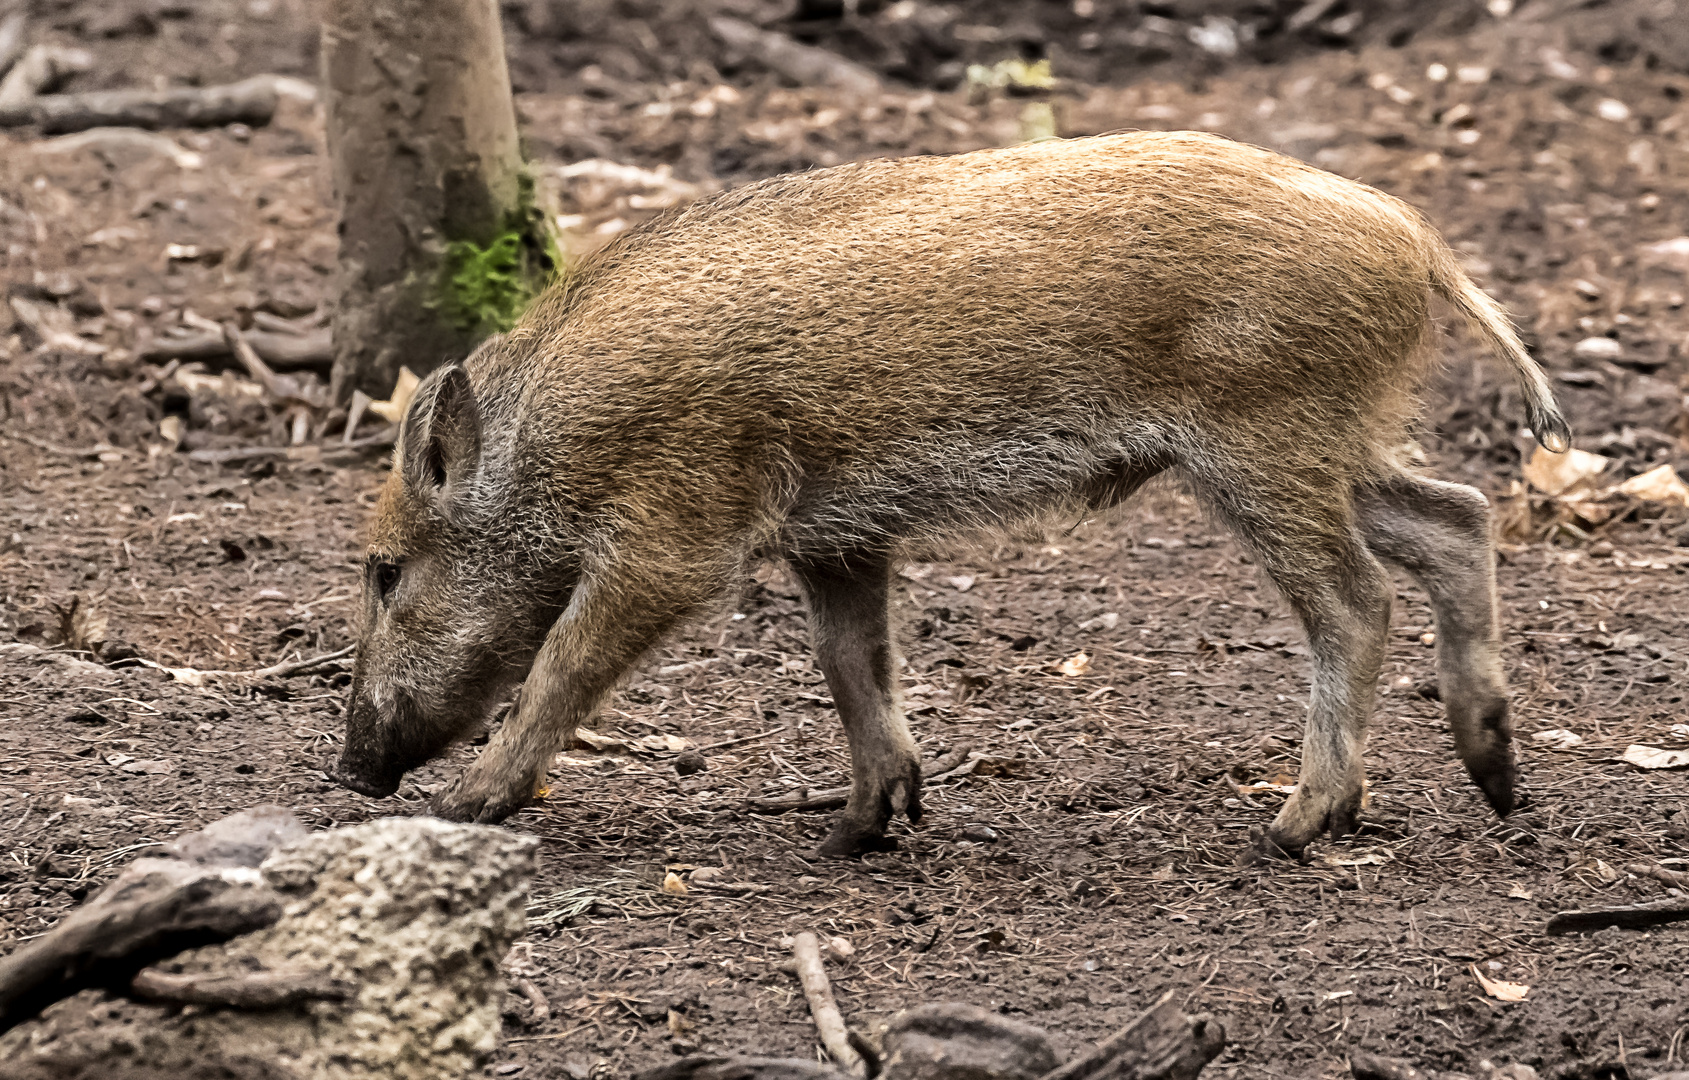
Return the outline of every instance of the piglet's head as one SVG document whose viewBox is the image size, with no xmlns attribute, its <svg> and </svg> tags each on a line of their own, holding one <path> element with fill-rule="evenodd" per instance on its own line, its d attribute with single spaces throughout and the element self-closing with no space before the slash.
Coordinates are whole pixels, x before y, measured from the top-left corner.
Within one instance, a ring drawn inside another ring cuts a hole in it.
<svg viewBox="0 0 1689 1080">
<path fill-rule="evenodd" d="M 534 590 L 523 587 L 522 542 L 516 535 L 508 481 L 499 482 L 487 461 L 482 409 L 464 366 L 452 365 L 433 372 L 417 389 L 402 423 L 395 450 L 395 467 L 380 495 L 364 561 L 361 606 L 343 752 L 335 772 L 345 787 L 376 798 L 393 794 L 405 773 L 443 752 L 453 741 L 479 729 L 498 700 L 523 676 L 544 632 L 536 623 Z"/>
</svg>

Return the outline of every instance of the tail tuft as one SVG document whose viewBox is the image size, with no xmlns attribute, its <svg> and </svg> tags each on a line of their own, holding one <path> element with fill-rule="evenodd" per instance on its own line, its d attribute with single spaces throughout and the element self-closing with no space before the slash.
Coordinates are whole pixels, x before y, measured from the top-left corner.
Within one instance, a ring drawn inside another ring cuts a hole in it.
<svg viewBox="0 0 1689 1080">
<path fill-rule="evenodd" d="M 1433 257 L 1431 283 L 1435 290 L 1459 309 L 1470 326 L 1483 337 L 1492 350 L 1502 356 L 1513 370 L 1523 397 L 1527 421 L 1539 443 L 1554 453 L 1564 453 L 1572 447 L 1572 432 L 1554 398 L 1551 388 L 1540 366 L 1530 357 L 1506 313 L 1497 301 L 1473 283 L 1441 239 L 1432 239 L 1437 249 Z"/>
</svg>

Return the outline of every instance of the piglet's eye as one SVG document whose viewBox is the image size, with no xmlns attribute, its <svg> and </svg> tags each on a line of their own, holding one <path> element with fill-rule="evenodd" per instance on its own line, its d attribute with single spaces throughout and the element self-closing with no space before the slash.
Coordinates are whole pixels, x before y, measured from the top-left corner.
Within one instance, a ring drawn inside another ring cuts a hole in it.
<svg viewBox="0 0 1689 1080">
<path fill-rule="evenodd" d="M 373 578 L 376 588 L 378 597 L 383 603 L 387 601 L 392 590 L 398 584 L 401 573 L 399 565 L 393 562 L 377 562 L 373 568 Z"/>
</svg>

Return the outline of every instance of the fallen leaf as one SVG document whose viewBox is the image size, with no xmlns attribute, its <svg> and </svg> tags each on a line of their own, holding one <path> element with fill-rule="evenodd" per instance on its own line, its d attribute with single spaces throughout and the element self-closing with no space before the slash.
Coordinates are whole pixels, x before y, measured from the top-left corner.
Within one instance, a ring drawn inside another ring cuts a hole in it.
<svg viewBox="0 0 1689 1080">
<path fill-rule="evenodd" d="M 407 367 L 401 367 L 391 397 L 384 401 L 371 401 L 367 407 L 367 411 L 374 413 L 391 423 L 399 423 L 403 418 L 410 402 L 420 381 L 419 377 Z"/>
<path fill-rule="evenodd" d="M 1539 445 L 1523 467 L 1524 477 L 1530 485 L 1551 496 L 1561 496 L 1579 485 L 1590 483 L 1611 465 L 1611 459 L 1572 448 L 1563 454 L 1555 454 Z"/>
<path fill-rule="evenodd" d="M 1487 995 L 1498 1000 L 1514 1002 L 1523 1001 L 1530 991 L 1530 986 L 1523 984 L 1489 979 L 1481 972 L 1476 964 L 1471 964 L 1469 969 Z"/>
<path fill-rule="evenodd" d="M 825 949 L 829 957 L 839 962 L 847 961 L 854 956 L 855 952 L 854 946 L 846 939 L 840 936 L 834 936 L 826 942 Z"/>
<path fill-rule="evenodd" d="M 1090 656 L 1082 651 L 1058 663 L 1058 670 L 1062 675 L 1070 677 L 1079 677 L 1088 673 L 1090 665 Z"/>
<path fill-rule="evenodd" d="M 574 734 L 574 740 L 595 750 L 602 751 L 625 751 L 629 750 L 627 743 L 621 739 L 613 736 L 605 735 L 586 729 L 577 729 Z"/>
<path fill-rule="evenodd" d="M 976 582 L 976 577 L 972 575 L 958 575 L 939 579 L 941 582 L 950 586 L 960 592 L 965 592 L 972 588 Z"/>
<path fill-rule="evenodd" d="M 692 748 L 694 744 L 688 739 L 670 734 L 657 734 L 636 738 L 613 734 L 603 734 L 585 729 L 576 729 L 575 739 L 597 751 L 604 752 L 644 753 L 679 752 Z"/>
<path fill-rule="evenodd" d="M 1673 769 L 1689 767 L 1689 751 L 1679 750 L 1667 750 L 1634 743 L 1626 749 L 1622 760 L 1645 769 Z"/>
<path fill-rule="evenodd" d="M 688 887 L 681 877 L 673 871 L 668 871 L 665 876 L 662 886 L 664 892 L 676 895 L 686 895 L 689 891 Z"/>
<path fill-rule="evenodd" d="M 1326 865 L 1337 867 L 1346 867 L 1370 865 L 1382 865 L 1393 860 L 1393 856 L 1388 850 L 1380 848 L 1346 857 L 1340 857 L 1335 853 L 1328 853 L 1323 860 Z"/>
<path fill-rule="evenodd" d="M 1618 881 L 1621 876 L 1619 872 L 1602 860 L 1596 858 L 1593 865 L 1593 870 L 1602 881 L 1610 884 Z"/>
<path fill-rule="evenodd" d="M 121 766 L 135 760 L 133 757 L 119 753 L 105 756 L 106 763 L 113 766 Z"/>
<path fill-rule="evenodd" d="M 60 641 L 65 647 L 74 651 L 94 652 L 108 639 L 108 620 L 88 596 L 80 593 L 73 593 L 67 606 L 52 605 L 59 616 Z"/>
<path fill-rule="evenodd" d="M 1677 474 L 1669 462 L 1631 478 L 1618 485 L 1614 490 L 1646 501 L 1689 508 L 1689 486 Z"/>
<path fill-rule="evenodd" d="M 1272 792 L 1289 795 L 1295 791 L 1297 782 L 1296 778 L 1280 772 L 1272 778 L 1255 782 L 1250 784 L 1238 785 L 1237 790 L 1242 794 L 1256 794 L 1266 792 Z"/>
<path fill-rule="evenodd" d="M 1533 740 L 1550 744 L 1554 748 L 1569 748 L 1581 745 L 1584 741 L 1582 737 L 1571 731 L 1563 729 L 1552 729 L 1532 734 Z"/>
<path fill-rule="evenodd" d="M 141 774 L 162 775 L 172 771 L 172 764 L 167 759 L 152 759 L 148 760 L 132 760 L 119 765 L 122 771 L 134 774 Z"/>
<path fill-rule="evenodd" d="M 1510 898 L 1526 900 L 1531 900 L 1534 896 L 1533 891 L 1519 884 L 1512 884 L 1507 895 Z"/>
<path fill-rule="evenodd" d="M 676 1037 L 681 1037 L 694 1030 L 695 1025 L 682 1014 L 672 1008 L 667 1011 L 667 1025 L 672 1035 Z"/>
</svg>

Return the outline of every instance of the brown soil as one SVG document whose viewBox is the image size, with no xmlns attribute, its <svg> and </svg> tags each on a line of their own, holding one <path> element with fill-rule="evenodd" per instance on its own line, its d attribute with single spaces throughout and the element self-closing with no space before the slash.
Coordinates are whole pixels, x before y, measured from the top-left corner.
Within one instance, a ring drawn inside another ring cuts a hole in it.
<svg viewBox="0 0 1689 1080">
<path fill-rule="evenodd" d="M 1516 496 L 1518 399 L 1496 364 L 1454 339 L 1421 439 L 1438 474 L 1479 485 L 1502 503 L 1509 528 L 1500 573 L 1529 804 L 1503 824 L 1490 815 L 1454 760 L 1436 700 L 1425 599 L 1403 583 L 1369 758 L 1372 801 L 1361 836 L 1319 846 L 1312 864 L 1238 868 L 1235 858 L 1279 796 L 1240 797 L 1231 785 L 1294 772 L 1308 672 L 1299 633 L 1245 555 L 1169 490 L 1117 518 L 907 571 L 900 589 L 912 723 L 934 752 L 965 742 L 988 755 L 987 767 L 928 792 L 929 818 L 893 852 L 843 864 L 810 859 L 825 816 L 747 814 L 745 797 L 841 782 L 846 758 L 824 685 L 808 663 L 801 604 L 782 570 L 768 567 L 730 607 L 668 644 L 611 704 L 602 731 L 686 736 L 704 750 L 708 770 L 678 778 L 672 755 L 569 755 L 545 804 L 512 820 L 545 841 L 528 959 L 555 1015 L 541 1024 L 513 997 L 501 1075 L 577 1078 L 602 1057 L 620 1074 L 694 1047 L 810 1055 L 815 1035 L 778 941 L 800 928 L 849 937 L 856 959 L 832 969 L 842 1009 L 860 1027 L 916 1001 L 958 999 L 1025 1016 L 1072 1046 L 1103 1036 L 1169 987 L 1222 1020 L 1233 1040 L 1213 1076 L 1336 1076 L 1353 1047 L 1478 1074 L 1483 1061 L 1525 1060 L 1555 1077 L 1649 1077 L 1689 1058 L 1689 928 L 1546 938 L 1549 912 L 1661 896 L 1662 886 L 1622 874 L 1627 862 L 1689 859 L 1689 782 L 1682 771 L 1640 771 L 1618 760 L 1630 743 L 1685 749 L 1689 512 L 1645 504 L 1624 509 L 1594 534 Z M 0 838 L 0 926 L 10 944 L 42 932 L 137 851 L 240 808 L 277 801 L 322 827 L 413 810 L 476 750 L 464 747 L 379 804 L 335 787 L 321 770 L 339 740 L 343 673 L 194 689 L 124 656 L 199 668 L 247 668 L 349 644 L 358 532 L 382 466 L 289 460 L 217 466 L 156 448 L 161 417 L 181 417 L 185 450 L 284 442 L 284 420 L 260 407 L 168 396 L 131 350 L 188 309 L 213 319 L 313 312 L 329 297 L 335 249 L 318 121 L 293 105 L 267 130 L 171 134 L 206 158 L 197 170 L 134 151 L 49 153 L 29 131 L 0 136 L 0 268 L 12 295 L 61 306 L 105 356 L 44 351 L 21 325 L 0 340 Z M 1053 101 L 1061 133 L 1201 126 L 1282 149 L 1402 195 L 1424 209 L 1528 327 L 1586 449 L 1615 458 L 1614 477 L 1683 459 L 1687 268 L 1641 249 L 1689 233 L 1689 56 L 1651 3 L 1527 4 L 1502 21 L 1467 3 L 1424 5 L 1405 40 L 1389 5 L 1336 4 L 1310 30 L 1268 31 L 1230 60 L 1185 47 L 1085 67 L 1080 33 L 1115 42 L 1220 15 L 1282 20 L 1303 5 L 1096 5 L 1091 28 L 1067 5 L 956 4 L 941 21 L 962 48 L 921 61 L 893 7 L 863 5 L 856 24 L 727 0 L 712 5 L 576 4 L 578 27 L 543 5 L 512 5 L 511 49 L 529 141 L 544 167 L 591 155 L 657 168 L 706 186 L 867 156 L 962 150 L 1016 139 L 1027 101 L 947 93 L 943 63 L 1045 55 L 1071 84 Z M 43 24 L 101 58 L 85 86 L 226 78 L 264 67 L 309 76 L 314 35 L 303 3 L 138 5 L 65 0 L 36 6 Z M 881 102 L 851 108 L 714 52 L 697 10 L 728 11 L 792 30 L 878 67 L 894 85 Z M 560 211 L 584 214 L 584 231 L 644 213 L 617 192 L 555 183 Z M 662 893 L 664 872 L 704 865 L 755 891 Z M 1533 988 L 1521 1004 L 1486 997 L 1472 968 Z M 91 612 L 108 626 L 96 657 L 66 648 Z M 1588 337 L 1615 338 L 1617 359 L 1573 352 Z M 1555 728 L 1583 737 L 1567 750 L 1531 736 Z M 1090 669 L 1072 677 L 1055 666 L 1082 651 Z M 1353 10 L 1366 16 L 1346 35 L 1328 25 Z M 166 258 L 167 243 L 199 247 L 195 260 Z"/>
</svg>

